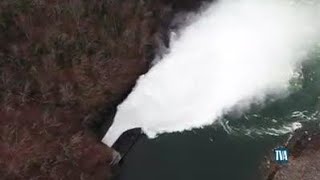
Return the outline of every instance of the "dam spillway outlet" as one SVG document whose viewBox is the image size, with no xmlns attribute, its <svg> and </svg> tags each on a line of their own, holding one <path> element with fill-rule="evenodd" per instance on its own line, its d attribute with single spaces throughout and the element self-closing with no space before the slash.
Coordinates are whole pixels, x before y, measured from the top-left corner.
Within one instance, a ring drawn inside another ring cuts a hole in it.
<svg viewBox="0 0 320 180">
<path fill-rule="evenodd" d="M 117 136 L 108 136 L 114 132 L 109 133 L 109 130 L 106 134 L 102 141 L 102 142 L 111 147 L 114 149 L 113 158 L 112 164 L 118 164 L 127 154 L 130 150 L 135 144 L 139 139 L 139 138 L 143 136 L 143 134 L 141 128 L 134 128 L 125 131 L 121 133 L 118 132 L 116 133 L 120 135 L 116 138 L 115 137 Z M 110 142 L 114 142 L 115 143 L 110 143 Z"/>
</svg>

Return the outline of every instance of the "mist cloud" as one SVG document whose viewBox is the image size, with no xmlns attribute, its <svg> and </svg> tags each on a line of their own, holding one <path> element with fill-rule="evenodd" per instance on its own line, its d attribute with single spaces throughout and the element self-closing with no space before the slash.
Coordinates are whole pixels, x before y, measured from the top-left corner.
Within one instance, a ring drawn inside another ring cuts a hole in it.
<svg viewBox="0 0 320 180">
<path fill-rule="evenodd" d="M 319 4 L 316 0 L 303 3 L 299 1 L 277 0 L 223 0 L 213 4 L 198 16 L 189 25 L 182 29 L 178 38 L 172 41 L 170 51 L 147 74 L 140 77 L 135 88 L 129 96 L 118 108 L 114 123 L 105 137 L 103 141 L 110 145 L 125 130 L 136 127 L 141 127 L 148 136 L 153 137 L 159 133 L 181 131 L 211 124 L 225 113 L 235 107 L 239 108 L 247 106 L 253 101 L 263 102 L 266 96 L 271 94 L 275 96 L 287 92 L 290 80 L 302 61 L 306 60 L 307 54 L 319 39 Z"/>
</svg>

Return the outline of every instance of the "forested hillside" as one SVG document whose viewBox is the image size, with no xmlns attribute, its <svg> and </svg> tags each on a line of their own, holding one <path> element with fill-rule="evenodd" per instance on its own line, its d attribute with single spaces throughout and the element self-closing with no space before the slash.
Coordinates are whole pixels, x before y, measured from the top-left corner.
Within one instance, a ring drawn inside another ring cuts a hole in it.
<svg viewBox="0 0 320 180">
<path fill-rule="evenodd" d="M 170 28 L 174 28 L 171 23 L 177 12 L 184 12 L 194 10 L 200 6 L 200 1 L 193 0 L 56 0 L 0 0 L 0 173 L 1 179 L 109 179 L 112 174 L 109 165 L 111 158 L 111 150 L 100 142 L 102 136 L 110 124 L 117 105 L 124 99 L 134 85 L 137 78 L 147 71 L 156 53 L 161 49 L 169 45 L 169 34 Z"/>
</svg>

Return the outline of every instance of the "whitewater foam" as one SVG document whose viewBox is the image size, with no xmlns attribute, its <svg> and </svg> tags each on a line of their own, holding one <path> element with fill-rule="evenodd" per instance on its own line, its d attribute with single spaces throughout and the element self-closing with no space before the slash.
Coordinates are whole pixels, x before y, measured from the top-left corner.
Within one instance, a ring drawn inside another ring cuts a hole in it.
<svg viewBox="0 0 320 180">
<path fill-rule="evenodd" d="M 278 97 L 288 93 L 289 82 L 302 61 L 319 38 L 319 1 L 309 1 L 303 4 L 299 1 L 277 0 L 223 0 L 212 5 L 199 15 L 196 20 L 179 32 L 179 36 L 171 42 L 170 50 L 147 74 L 140 77 L 135 88 L 125 101 L 119 106 L 114 122 L 102 141 L 111 146 L 122 133 L 129 129 L 139 127 L 150 137 L 155 137 L 158 133 L 181 131 L 211 124 L 224 114 L 236 108 L 243 111 L 253 103 L 262 103 L 268 94 Z"/>
</svg>

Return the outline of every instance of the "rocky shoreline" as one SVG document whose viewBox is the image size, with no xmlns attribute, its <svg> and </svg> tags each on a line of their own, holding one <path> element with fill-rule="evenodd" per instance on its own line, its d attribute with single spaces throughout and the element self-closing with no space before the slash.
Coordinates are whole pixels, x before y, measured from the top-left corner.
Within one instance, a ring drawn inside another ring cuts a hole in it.
<svg viewBox="0 0 320 180">
<path fill-rule="evenodd" d="M 273 156 L 275 155 L 270 154 L 263 163 L 262 168 L 264 179 L 269 180 L 316 180 L 320 179 L 320 135 L 319 130 L 313 129 L 298 129 L 293 135 L 287 142 L 282 145 L 287 147 L 289 151 L 289 163 L 284 165 L 280 165 L 275 162 Z"/>
</svg>

